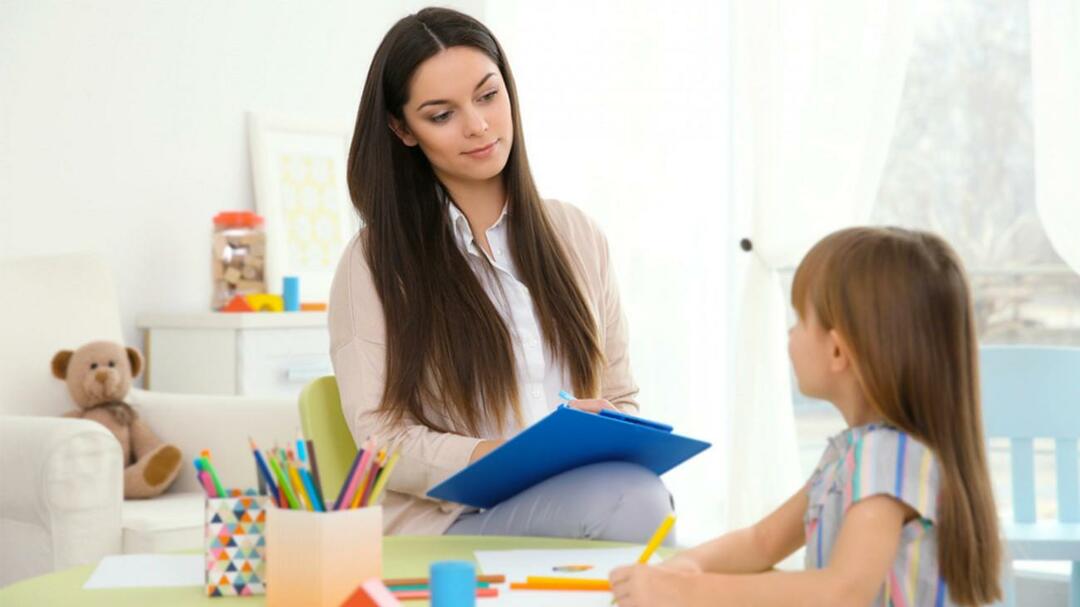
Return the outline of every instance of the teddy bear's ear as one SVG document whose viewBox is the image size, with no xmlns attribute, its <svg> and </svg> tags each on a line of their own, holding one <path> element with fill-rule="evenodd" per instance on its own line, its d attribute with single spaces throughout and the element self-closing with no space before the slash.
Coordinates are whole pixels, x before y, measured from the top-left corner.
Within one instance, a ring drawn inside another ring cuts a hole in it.
<svg viewBox="0 0 1080 607">
<path fill-rule="evenodd" d="M 137 377 L 143 368 L 143 358 L 139 351 L 131 347 L 127 347 L 126 350 L 129 361 L 131 366 L 132 378 Z"/>
<path fill-rule="evenodd" d="M 58 379 L 66 379 L 68 365 L 73 354 L 73 351 L 67 350 L 56 352 L 51 362 L 52 374 Z"/>
</svg>

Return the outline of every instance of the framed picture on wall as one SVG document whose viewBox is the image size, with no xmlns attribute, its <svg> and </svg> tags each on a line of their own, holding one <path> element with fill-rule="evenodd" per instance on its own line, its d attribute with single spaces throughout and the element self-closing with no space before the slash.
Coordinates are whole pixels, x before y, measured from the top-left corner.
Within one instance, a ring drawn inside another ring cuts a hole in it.
<svg viewBox="0 0 1080 607">
<path fill-rule="evenodd" d="M 351 202 L 346 182 L 347 156 L 352 134 L 350 126 L 263 113 L 248 112 L 248 122 L 256 211 L 265 218 L 267 249 L 266 272 L 268 290 L 273 293 L 281 293 L 283 276 L 299 276 L 301 300 L 305 302 L 327 302 L 334 271 L 344 248 L 359 228 L 359 220 Z"/>
</svg>

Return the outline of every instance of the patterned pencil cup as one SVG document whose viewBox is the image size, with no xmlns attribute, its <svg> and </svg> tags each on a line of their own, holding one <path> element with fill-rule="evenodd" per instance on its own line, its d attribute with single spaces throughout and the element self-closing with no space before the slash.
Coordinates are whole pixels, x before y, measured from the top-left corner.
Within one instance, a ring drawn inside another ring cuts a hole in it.
<svg viewBox="0 0 1080 607">
<path fill-rule="evenodd" d="M 268 607 L 319 606 L 340 606 L 365 580 L 382 577 L 382 510 L 379 505 L 365 508 L 323 512 L 270 508 L 267 518 L 267 547 L 270 553 L 267 569 L 267 590 L 266 603 Z"/>
<path fill-rule="evenodd" d="M 265 529 L 267 507 L 270 503 L 269 498 L 255 495 L 246 495 L 236 497 L 207 499 L 205 509 L 205 575 L 206 592 L 209 597 L 261 595 L 265 593 L 266 546 Z"/>
</svg>

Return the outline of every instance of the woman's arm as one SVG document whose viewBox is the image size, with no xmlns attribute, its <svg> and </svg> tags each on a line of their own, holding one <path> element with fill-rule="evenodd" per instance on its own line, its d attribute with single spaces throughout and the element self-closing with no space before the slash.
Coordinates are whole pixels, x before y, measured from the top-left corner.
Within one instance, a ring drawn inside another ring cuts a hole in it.
<svg viewBox="0 0 1080 607">
<path fill-rule="evenodd" d="M 601 309 L 597 320 L 604 324 L 604 339 L 603 347 L 605 363 L 601 378 L 602 392 L 602 399 L 619 410 L 631 414 L 638 414 L 640 407 L 636 399 L 639 389 L 632 375 L 629 358 L 629 332 L 627 319 L 621 305 L 621 301 L 614 267 L 610 260 L 610 250 L 605 236 L 596 226 L 592 225 L 597 241 L 599 265 L 599 279 L 601 283 Z M 596 408 L 604 408 L 602 404 Z"/>
<path fill-rule="evenodd" d="M 663 564 L 670 568 L 697 569 L 702 572 L 719 573 L 754 573 L 766 571 L 791 554 L 805 543 L 803 516 L 807 508 L 807 493 L 804 487 L 773 512 L 753 526 L 731 532 L 711 541 L 678 554 Z"/>
<path fill-rule="evenodd" d="M 689 606 L 751 605 L 764 606 L 782 605 L 863 606 L 871 602 L 880 590 L 895 558 L 908 508 L 889 496 L 877 495 L 862 500 L 852 506 L 844 518 L 839 536 L 825 568 L 816 570 L 795 572 L 770 572 L 755 574 L 694 574 L 640 565 L 616 569 L 611 576 L 613 591 L 620 607 L 636 607 L 659 604 Z"/>
</svg>

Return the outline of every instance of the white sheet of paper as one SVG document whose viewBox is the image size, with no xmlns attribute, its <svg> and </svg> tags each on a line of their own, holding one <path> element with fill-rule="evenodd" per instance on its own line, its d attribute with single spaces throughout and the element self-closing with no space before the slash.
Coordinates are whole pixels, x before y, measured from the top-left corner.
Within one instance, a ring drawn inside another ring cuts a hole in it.
<svg viewBox="0 0 1080 607">
<path fill-rule="evenodd" d="M 203 586 L 205 582 L 205 563 L 203 554 L 181 555 L 139 554 L 105 556 L 84 585 L 84 589 L 155 587 L 174 587 Z"/>
<path fill-rule="evenodd" d="M 501 551 L 474 551 L 482 573 L 505 575 L 508 583 L 504 585 L 499 585 L 500 595 L 497 599 L 484 599 L 484 605 L 504 607 L 547 607 L 554 604 L 563 607 L 610 607 L 611 594 L 607 592 L 583 591 L 559 591 L 509 590 L 509 582 L 525 582 L 528 576 L 569 577 L 596 579 L 607 579 L 612 570 L 620 566 L 635 563 L 645 546 L 636 546 L 625 548 L 513 550 Z M 593 565 L 592 569 L 580 572 L 557 572 L 552 568 L 563 565 Z M 660 562 L 660 558 L 654 555 L 650 563 Z"/>
</svg>

